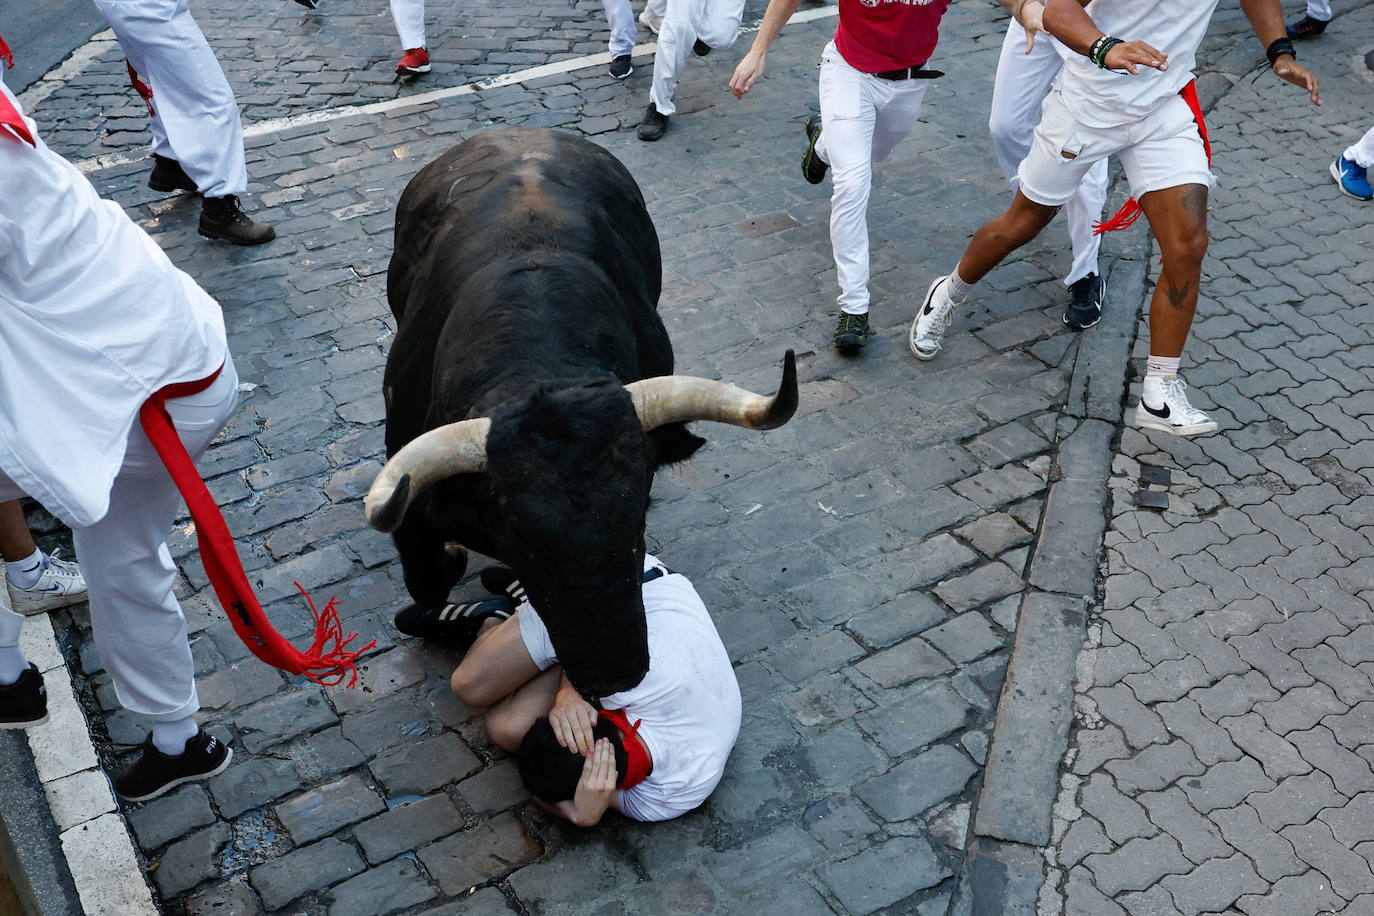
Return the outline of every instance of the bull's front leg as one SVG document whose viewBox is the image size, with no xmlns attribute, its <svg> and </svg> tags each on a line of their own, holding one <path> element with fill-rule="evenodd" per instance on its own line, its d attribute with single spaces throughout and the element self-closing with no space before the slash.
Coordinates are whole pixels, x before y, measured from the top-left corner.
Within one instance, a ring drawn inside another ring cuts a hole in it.
<svg viewBox="0 0 1374 916">
<path fill-rule="evenodd" d="M 431 526 L 421 513 L 411 511 L 393 535 L 401 560 L 406 588 L 414 601 L 422 607 L 438 607 L 446 602 L 450 592 L 462 577 L 466 569 L 468 555 L 464 548 L 449 544 L 441 532 Z"/>
</svg>

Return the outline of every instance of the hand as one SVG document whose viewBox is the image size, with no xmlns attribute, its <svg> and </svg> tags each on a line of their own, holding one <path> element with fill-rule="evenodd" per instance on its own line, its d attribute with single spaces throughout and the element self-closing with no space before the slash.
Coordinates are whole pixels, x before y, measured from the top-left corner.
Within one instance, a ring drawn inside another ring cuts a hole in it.
<svg viewBox="0 0 1374 916">
<path fill-rule="evenodd" d="M 590 755 L 594 743 L 593 732 L 598 716 L 597 710 L 573 688 L 565 683 L 559 690 L 549 716 L 550 724 L 560 745 L 575 753 Z"/>
<path fill-rule="evenodd" d="M 1163 71 L 1168 69 L 1167 55 L 1142 41 L 1130 41 L 1114 45 L 1108 52 L 1104 62 L 1107 69 L 1124 69 L 1133 75 L 1138 74 L 1140 64 Z"/>
<path fill-rule="evenodd" d="M 580 826 L 591 826 L 597 823 L 609 805 L 616 788 L 617 777 L 613 747 L 608 739 L 602 738 L 597 741 L 593 750 L 587 756 L 574 796 L 570 820 Z"/>
<path fill-rule="evenodd" d="M 1294 60 L 1291 56 L 1284 54 L 1278 58 L 1273 67 L 1273 71 L 1281 78 L 1308 91 L 1311 102 L 1317 106 L 1321 105 L 1317 78 Z"/>
<path fill-rule="evenodd" d="M 764 74 L 766 53 L 752 48 L 741 60 L 737 66 L 729 82 L 729 88 L 736 98 L 742 98 L 753 87 L 755 83 Z"/>
<path fill-rule="evenodd" d="M 1024 0 L 1017 9 L 1016 20 L 1024 29 L 1027 35 L 1026 54 L 1030 54 L 1034 46 L 1036 34 L 1044 30 L 1043 19 L 1045 4 L 1040 0 Z"/>
</svg>

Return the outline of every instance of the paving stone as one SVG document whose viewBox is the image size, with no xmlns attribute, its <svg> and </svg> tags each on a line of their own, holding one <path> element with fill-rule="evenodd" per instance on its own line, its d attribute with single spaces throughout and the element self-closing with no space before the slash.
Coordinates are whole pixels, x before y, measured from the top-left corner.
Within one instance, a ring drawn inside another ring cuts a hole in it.
<svg viewBox="0 0 1374 916">
<path fill-rule="evenodd" d="M 222 823 L 215 823 L 209 827 L 191 834 L 172 844 L 162 853 L 153 876 L 159 891 L 166 898 L 174 897 L 198 885 L 203 881 L 220 876 L 216 860 L 219 853 L 232 839 L 232 832 L 228 826 Z"/>
<path fill-rule="evenodd" d="M 187 899 L 187 916 L 250 916 L 262 912 L 262 906 L 255 894 L 247 885 L 246 879 L 241 876 L 235 879 L 200 892 Z"/>
<path fill-rule="evenodd" d="M 464 819 L 446 795 L 438 794 L 417 801 L 398 805 L 372 819 L 357 825 L 354 829 L 354 835 L 370 863 L 384 862 L 398 855 L 460 830 L 464 825 Z"/>
<path fill-rule="evenodd" d="M 1174 741 L 1167 744 L 1148 747 L 1129 760 L 1115 760 L 1106 764 L 1106 769 L 1113 775 L 1118 789 L 1132 795 L 1142 792 L 1161 789 L 1187 776 L 1198 775 L 1206 771 L 1188 745 L 1181 741 Z"/>
<path fill-rule="evenodd" d="M 209 786 L 216 805 L 223 817 L 234 818 L 247 811 L 267 804 L 300 788 L 300 782 L 290 762 L 272 756 L 244 761 L 237 760 L 223 773 L 210 781 Z"/>
<path fill-rule="evenodd" d="M 1291 776 L 1281 781 L 1273 791 L 1254 794 L 1247 798 L 1247 802 L 1255 809 L 1261 820 L 1273 831 L 1289 825 L 1306 824 L 1325 808 L 1343 806 L 1348 800 L 1336 792 L 1329 776 L 1319 771 L 1305 775 Z"/>
<path fill-rule="evenodd" d="M 1180 784 L 1193 806 L 1201 813 L 1205 814 L 1218 808 L 1233 808 L 1253 793 L 1274 789 L 1275 783 L 1264 774 L 1254 758 L 1244 757 L 1236 761 L 1225 761 L 1213 766 L 1202 776 L 1185 780 Z"/>
<path fill-rule="evenodd" d="M 1254 810 L 1246 803 L 1233 808 L 1213 811 L 1207 816 L 1220 827 L 1223 838 L 1242 852 L 1253 862 L 1259 875 L 1272 884 L 1283 877 L 1302 873 L 1307 865 L 1295 857 L 1291 843 L 1262 824 Z"/>
<path fill-rule="evenodd" d="M 974 708 L 945 683 L 937 683 L 916 690 L 904 698 L 886 707 L 874 710 L 857 717 L 858 725 L 879 744 L 889 755 L 899 756 L 934 742 L 965 725 Z"/>
<path fill-rule="evenodd" d="M 1130 751 L 1125 742 L 1120 729 L 1108 724 L 1103 727 L 1091 730 L 1078 730 L 1075 735 L 1077 755 L 1073 766 L 1074 772 L 1080 775 L 1091 773 L 1107 761 L 1129 756 Z"/>
<path fill-rule="evenodd" d="M 210 808 L 205 790 L 197 785 L 189 785 L 163 797 L 146 803 L 128 815 L 128 822 L 141 847 L 148 851 L 158 848 L 175 838 L 189 833 L 194 829 L 214 823 L 216 818 Z"/>
<path fill-rule="evenodd" d="M 1237 760 L 1243 753 L 1232 741 L 1228 732 L 1202 715 L 1197 703 L 1192 699 L 1186 697 L 1173 702 L 1155 705 L 1154 709 L 1160 715 L 1169 731 L 1183 740 L 1202 764 L 1209 766 L 1224 760 Z"/>
<path fill-rule="evenodd" d="M 1341 745 L 1327 728 L 1319 726 L 1309 731 L 1289 733 L 1289 738 L 1307 762 L 1331 777 L 1336 789 L 1342 794 L 1352 798 L 1358 793 L 1374 791 L 1374 773 L 1365 759 L 1351 752 Z"/>
<path fill-rule="evenodd" d="M 1064 889 L 1064 916 L 1122 916 L 1125 912 L 1121 907 L 1101 893 L 1093 883 L 1091 872 L 1084 868 L 1070 870 Z"/>
<path fill-rule="evenodd" d="M 197 693 L 202 707 L 206 709 L 235 708 L 258 701 L 277 692 L 282 686 L 280 678 L 270 669 L 254 661 L 229 665 L 205 677 L 197 679 Z"/>
<path fill-rule="evenodd" d="M 360 766 L 366 759 L 358 747 L 345 738 L 340 727 L 328 728 L 294 742 L 286 749 L 301 780 L 307 783 L 316 783 Z"/>
<path fill-rule="evenodd" d="M 329 916 L 377 916 L 406 909 L 434 898 L 438 893 L 425 881 L 418 865 L 409 859 L 403 858 L 369 870 L 338 885 L 330 892 L 334 901 L 329 910 Z"/>
<path fill-rule="evenodd" d="M 1261 762 L 1267 775 L 1272 779 L 1279 780 L 1287 776 L 1309 772 L 1311 768 L 1292 744 L 1265 727 L 1264 720 L 1254 712 L 1243 716 L 1222 718 L 1220 723 L 1229 733 L 1236 745 Z"/>
<path fill-rule="evenodd" d="M 1185 874 L 1193 870 L 1193 864 L 1183 856 L 1176 841 L 1164 833 L 1148 838 L 1138 837 L 1129 841 L 1113 852 L 1088 856 L 1083 863 L 1092 872 L 1097 889 L 1111 897 L 1124 891 L 1143 890 L 1153 885 L 1167 875 Z"/>
<path fill-rule="evenodd" d="M 947 656 L 960 663 L 967 663 L 1002 647 L 1002 642 L 982 615 L 975 612 L 967 612 L 925 632 L 921 635 Z"/>
<path fill-rule="evenodd" d="M 243 746 L 256 755 L 275 745 L 334 723 L 336 716 L 317 687 L 312 689 L 281 693 L 240 710 L 235 716 Z"/>
<path fill-rule="evenodd" d="M 1155 666 L 1147 672 L 1138 673 L 1125 677 L 1125 682 L 1131 689 L 1137 700 L 1148 705 L 1177 700 L 1196 688 L 1210 684 L 1215 680 L 1197 658 L 1188 657 L 1180 660 L 1167 660 Z"/>
<path fill-rule="evenodd" d="M 1157 885 L 1146 891 L 1123 894 L 1119 899 L 1121 904 L 1131 916 L 1182 916 L 1181 912 L 1174 906 L 1172 898 L 1162 885 Z"/>
<path fill-rule="evenodd" d="M 807 742 L 802 752 L 808 769 L 821 785 L 828 787 L 851 786 L 858 780 L 889 765 L 888 757 L 880 751 L 850 723 L 842 723 L 827 729 Z"/>
<path fill-rule="evenodd" d="M 1058 864 L 1064 868 L 1071 868 L 1076 865 L 1087 855 L 1094 853 L 1104 853 L 1113 849 L 1113 844 L 1106 836 L 1099 821 L 1092 817 L 1085 815 L 1074 821 L 1066 832 L 1060 844 L 1058 855 Z"/>
<path fill-rule="evenodd" d="M 793 824 L 773 828 L 767 833 L 731 850 L 732 856 L 717 858 L 706 870 L 710 877 L 729 893 L 739 895 L 774 886 L 803 872 L 813 863 L 825 857 L 825 850 L 802 828 Z M 682 850 L 678 849 L 674 854 L 674 866 L 681 864 Z"/>
<path fill-rule="evenodd" d="M 1374 892 L 1374 876 L 1366 859 L 1336 840 L 1323 820 L 1315 819 L 1306 824 L 1287 826 L 1279 833 L 1292 843 L 1296 855 L 1313 866 L 1330 880 L 1332 890 L 1347 900 L 1361 894 Z"/>
<path fill-rule="evenodd" d="M 1246 895 L 1235 904 L 1249 916 L 1290 916 L 1297 913 L 1330 911 L 1335 912 L 1345 907 L 1346 901 L 1335 895 L 1324 875 L 1313 869 L 1301 875 L 1285 877 L 1276 882 L 1265 894 Z"/>
<path fill-rule="evenodd" d="M 576 859 L 535 863 L 519 869 L 510 878 L 511 887 L 522 903 L 537 912 L 556 910 L 570 901 L 595 899 L 605 893 L 634 883 L 638 877 L 613 849 L 600 842 L 579 844 Z"/>
<path fill-rule="evenodd" d="M 261 895 L 264 905 L 270 910 L 281 907 L 303 894 L 323 889 L 345 878 L 361 873 L 366 867 L 353 847 L 331 838 L 309 846 L 305 846 L 253 869 L 250 878 L 253 887 Z"/>
<path fill-rule="evenodd" d="M 1089 694 L 1097 704 L 1103 716 L 1122 730 L 1126 740 L 1133 748 L 1141 749 L 1152 744 L 1168 742 L 1168 734 L 1158 716 L 1138 701 L 1128 687 L 1119 686 L 1104 688 L 1094 688 Z"/>
<path fill-rule="evenodd" d="M 1215 825 L 1197 813 L 1180 790 L 1174 786 L 1166 791 L 1142 794 L 1137 800 L 1146 808 L 1153 823 L 1178 841 L 1185 856 L 1199 864 L 1214 858 L 1228 856 L 1234 851 L 1225 841 Z"/>
<path fill-rule="evenodd" d="M 883 687 L 896 687 L 914 680 L 931 677 L 951 671 L 954 667 L 951 662 L 920 638 L 913 638 L 896 646 L 877 653 L 854 666 L 858 671 Z"/>
<path fill-rule="evenodd" d="M 881 829 L 878 823 L 850 795 L 838 794 L 824 799 L 807 808 L 802 817 L 802 822 L 810 833 L 831 852 L 851 851 L 863 841 Z M 961 842 L 955 848 L 963 848 Z M 967 827 L 967 818 L 963 826 Z"/>
<path fill-rule="evenodd" d="M 276 807 L 277 814 L 297 844 L 303 844 L 327 835 L 342 827 L 356 822 L 384 809 L 385 805 L 375 792 L 367 787 L 358 776 L 352 775 L 292 798 Z"/>
<path fill-rule="evenodd" d="M 1267 885 L 1256 873 L 1248 858 L 1237 854 L 1227 858 L 1215 858 L 1203 863 L 1188 874 L 1168 876 L 1160 882 L 1170 893 L 1176 905 L 1184 912 L 1214 912 L 1224 910 L 1244 894 L 1260 892 Z"/>
<path fill-rule="evenodd" d="M 1008 549 L 1027 543 L 1033 538 L 1033 534 L 1009 514 L 1000 512 L 983 516 L 975 521 L 956 530 L 956 534 L 970 542 L 975 548 L 988 557 L 996 557 Z"/>
<path fill-rule="evenodd" d="M 768 663 L 785 677 L 795 683 L 800 683 L 818 672 L 837 668 L 864 655 L 864 650 L 842 631 L 832 630 L 816 636 L 795 637 L 767 655 Z"/>
<path fill-rule="evenodd" d="M 464 779 L 481 769 L 481 762 L 454 734 L 446 732 L 435 737 L 418 740 L 382 754 L 371 761 L 368 768 L 392 797 L 427 793 L 449 783 Z"/>
<path fill-rule="evenodd" d="M 344 713 L 370 703 L 399 689 L 419 682 L 425 675 L 423 662 L 417 654 L 404 647 L 398 647 L 367 659 L 358 665 L 359 683 L 353 688 L 340 687 L 326 689 L 330 702 L 339 713 Z"/>
<path fill-rule="evenodd" d="M 1133 838 L 1151 836 L 1157 832 L 1142 807 L 1118 791 L 1107 774 L 1098 773 L 1090 777 L 1081 790 L 1079 803 L 1084 810 L 1099 820 L 1113 842 L 1119 845 Z"/>
<path fill-rule="evenodd" d="M 1354 705 L 1347 713 L 1328 715 L 1322 719 L 1322 724 L 1341 737 L 1341 741 L 1351 746 L 1358 746 L 1374 743 L 1374 701 L 1366 701 Z"/>
<path fill-rule="evenodd" d="M 1329 827 L 1335 839 L 1353 849 L 1359 844 L 1370 839 L 1369 831 L 1370 815 L 1374 813 L 1374 794 L 1362 793 L 1353 798 L 1344 807 L 1332 807 L 1321 812 L 1319 816 Z"/>
<path fill-rule="evenodd" d="M 898 837 L 873 847 L 851 858 L 818 869 L 819 875 L 849 913 L 868 914 L 896 903 L 941 881 L 952 872 L 938 860 L 928 843 L 916 837 Z"/>
<path fill-rule="evenodd" d="M 908 820 L 961 791 L 978 770 L 965 755 L 947 745 L 939 745 L 900 764 L 884 774 L 858 784 L 855 791 L 874 811 L 889 822 Z"/>
<path fill-rule="evenodd" d="M 848 630 L 865 643 L 876 648 L 888 647 L 913 634 L 937 625 L 946 619 L 946 613 L 927 595 L 913 590 L 894 598 L 891 602 L 852 618 L 844 624 Z"/>
<path fill-rule="evenodd" d="M 819 676 L 782 699 L 782 703 L 798 724 L 808 728 L 827 725 L 842 720 L 852 718 L 855 714 L 872 706 L 872 702 L 846 678 L 836 673 Z"/>
<path fill-rule="evenodd" d="M 1242 675 L 1229 675 L 1211 686 L 1198 688 L 1190 692 L 1190 697 L 1198 703 L 1203 715 L 1215 722 L 1226 716 L 1240 716 L 1249 712 L 1257 702 L 1277 698 L 1279 695 L 1260 672 L 1252 670 Z"/>
<path fill-rule="evenodd" d="M 452 896 L 464 893 L 477 884 L 508 873 L 537 857 L 540 852 L 538 845 L 526 832 L 523 825 L 511 814 L 500 814 L 471 828 L 425 847 L 418 854 L 427 871 L 439 884 L 444 894 Z"/>
<path fill-rule="evenodd" d="M 943 602 L 956 612 L 965 611 L 1012 594 L 1019 593 L 1025 586 L 1019 576 L 1003 563 L 993 563 L 982 567 L 967 575 L 944 581 L 935 588 L 935 592 Z"/>
</svg>

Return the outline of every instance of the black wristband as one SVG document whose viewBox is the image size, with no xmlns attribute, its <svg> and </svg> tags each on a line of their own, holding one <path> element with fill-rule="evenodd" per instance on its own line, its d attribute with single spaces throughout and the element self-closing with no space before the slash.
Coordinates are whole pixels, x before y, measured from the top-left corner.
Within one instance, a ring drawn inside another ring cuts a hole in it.
<svg viewBox="0 0 1374 916">
<path fill-rule="evenodd" d="M 1292 41 L 1286 37 L 1281 37 L 1270 44 L 1266 49 L 1266 53 L 1271 69 L 1276 64 L 1278 57 L 1285 55 L 1292 56 L 1296 61 L 1296 54 Z"/>
<path fill-rule="evenodd" d="M 1103 35 L 1093 43 L 1089 50 L 1089 58 L 1101 69 L 1107 69 L 1105 62 L 1106 57 L 1110 50 L 1117 45 L 1124 43 L 1121 39 L 1109 36 Z"/>
</svg>

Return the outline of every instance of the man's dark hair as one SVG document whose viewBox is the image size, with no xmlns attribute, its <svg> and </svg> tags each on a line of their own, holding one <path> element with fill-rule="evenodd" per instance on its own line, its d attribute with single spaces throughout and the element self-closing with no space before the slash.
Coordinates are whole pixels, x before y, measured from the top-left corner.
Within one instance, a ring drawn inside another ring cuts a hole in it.
<svg viewBox="0 0 1374 916">
<path fill-rule="evenodd" d="M 547 717 L 541 717 L 535 721 L 522 740 L 516 754 L 518 771 L 528 791 L 537 798 L 552 803 L 573 799 L 585 762 L 584 757 L 570 751 L 559 744 Z M 593 729 L 594 739 L 610 738 L 614 752 L 617 782 L 624 777 L 627 770 L 628 756 L 623 746 L 621 734 L 614 724 L 604 718 L 599 718 Z"/>
</svg>

